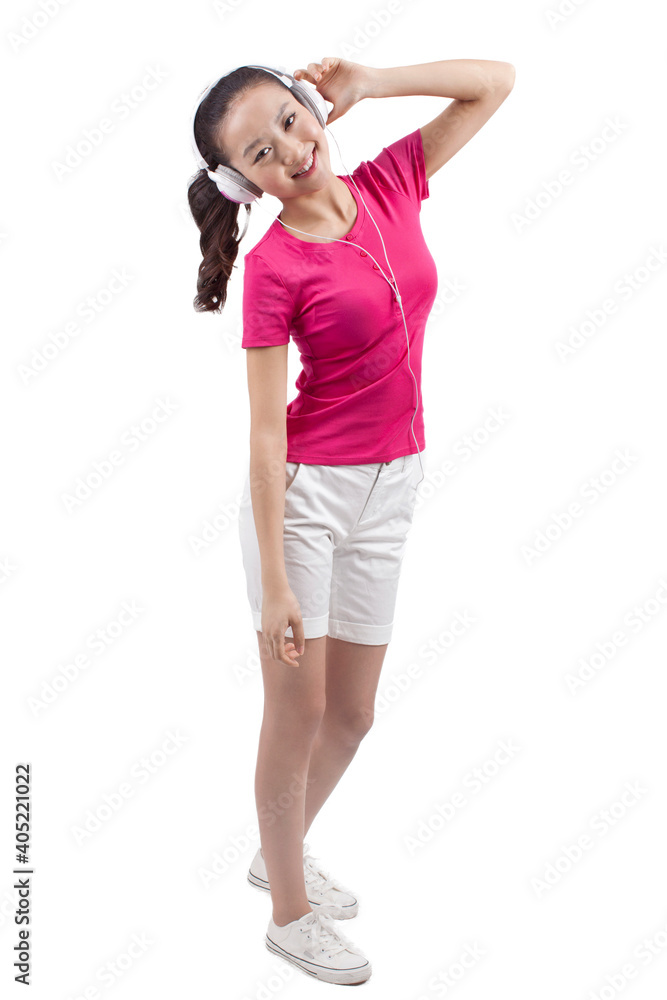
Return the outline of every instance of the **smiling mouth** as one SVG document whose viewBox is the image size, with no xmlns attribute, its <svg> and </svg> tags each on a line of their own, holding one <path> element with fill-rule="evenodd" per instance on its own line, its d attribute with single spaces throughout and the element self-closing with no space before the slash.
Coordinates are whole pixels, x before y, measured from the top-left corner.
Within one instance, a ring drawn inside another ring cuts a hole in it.
<svg viewBox="0 0 667 1000">
<path fill-rule="evenodd" d="M 310 155 L 306 161 L 302 165 L 299 171 L 292 175 L 292 178 L 298 177 L 310 172 L 315 164 L 315 146 Z"/>
</svg>

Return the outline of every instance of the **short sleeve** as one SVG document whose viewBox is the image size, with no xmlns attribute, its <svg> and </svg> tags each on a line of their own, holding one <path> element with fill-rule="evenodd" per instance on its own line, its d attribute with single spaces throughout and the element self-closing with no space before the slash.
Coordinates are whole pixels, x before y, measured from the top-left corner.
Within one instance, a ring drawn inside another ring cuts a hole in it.
<svg viewBox="0 0 667 1000">
<path fill-rule="evenodd" d="M 397 191 L 407 197 L 417 206 L 430 196 L 429 185 L 426 176 L 425 159 L 421 131 L 419 128 L 385 147 L 381 151 L 374 159 L 366 162 L 366 167 L 375 182 L 393 191 Z"/>
<path fill-rule="evenodd" d="M 269 263 L 257 254 L 249 253 L 244 258 L 244 276 L 242 310 L 243 330 L 241 348 L 260 346 L 275 346 L 289 343 L 294 307 L 294 301 L 280 276 Z"/>
</svg>

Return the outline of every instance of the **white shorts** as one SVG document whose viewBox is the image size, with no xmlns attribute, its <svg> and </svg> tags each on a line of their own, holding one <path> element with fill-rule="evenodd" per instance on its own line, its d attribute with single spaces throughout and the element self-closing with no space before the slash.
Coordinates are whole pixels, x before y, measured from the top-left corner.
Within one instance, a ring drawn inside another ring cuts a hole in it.
<svg viewBox="0 0 667 1000">
<path fill-rule="evenodd" d="M 362 644 L 385 644 L 391 639 L 399 576 L 408 532 L 411 525 L 422 468 L 416 453 L 387 462 L 356 465 L 320 465 L 286 462 L 284 540 L 285 567 L 288 583 L 300 604 L 305 638 L 328 636 Z M 261 632 L 262 591 L 260 554 L 253 516 L 248 471 L 240 505 L 239 532 L 253 626 Z M 292 627 L 288 625 L 285 635 L 293 637 Z"/>
</svg>

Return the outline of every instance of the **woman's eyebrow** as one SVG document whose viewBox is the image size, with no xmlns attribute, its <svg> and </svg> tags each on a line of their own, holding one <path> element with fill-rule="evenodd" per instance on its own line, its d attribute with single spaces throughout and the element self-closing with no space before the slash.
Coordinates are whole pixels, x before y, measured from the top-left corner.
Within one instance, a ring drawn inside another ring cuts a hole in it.
<svg viewBox="0 0 667 1000">
<path fill-rule="evenodd" d="M 249 152 L 262 142 L 262 139 L 257 139 L 249 145 L 244 151 L 243 156 L 245 158 Z M 274 124 L 277 124 L 289 102 L 284 102 L 281 106 L 274 120 Z"/>
</svg>

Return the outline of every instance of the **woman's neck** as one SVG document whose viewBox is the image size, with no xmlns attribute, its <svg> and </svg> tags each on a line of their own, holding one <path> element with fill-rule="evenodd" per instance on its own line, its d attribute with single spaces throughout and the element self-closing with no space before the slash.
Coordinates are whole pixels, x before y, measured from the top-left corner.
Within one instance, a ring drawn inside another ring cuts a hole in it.
<svg viewBox="0 0 667 1000">
<path fill-rule="evenodd" d="M 321 190 L 283 202 L 283 209 L 279 215 L 279 219 L 286 224 L 309 232 L 330 230 L 336 231 L 347 226 L 346 232 L 353 227 L 357 211 L 356 202 L 346 183 L 334 174 L 328 186 Z"/>
</svg>

